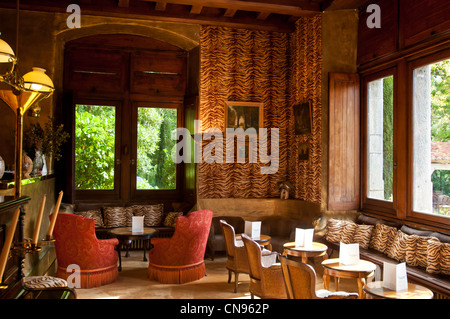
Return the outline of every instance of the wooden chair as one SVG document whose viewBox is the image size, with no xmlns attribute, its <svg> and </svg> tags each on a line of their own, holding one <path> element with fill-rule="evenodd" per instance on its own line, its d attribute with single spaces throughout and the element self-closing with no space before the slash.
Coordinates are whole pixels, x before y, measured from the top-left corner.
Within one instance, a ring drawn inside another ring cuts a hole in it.
<svg viewBox="0 0 450 319">
<path fill-rule="evenodd" d="M 280 263 L 276 263 L 277 252 L 272 252 L 265 250 L 263 257 L 262 249 L 259 244 L 246 235 L 242 233 L 242 239 L 246 248 L 248 257 L 249 265 L 250 284 L 249 288 L 252 300 L 256 296 L 263 299 L 286 299 L 287 296 Z"/>
<path fill-rule="evenodd" d="M 290 299 L 358 299 L 358 293 L 350 293 L 342 291 L 332 292 L 324 289 L 316 290 L 316 274 L 314 269 L 311 265 L 297 261 L 289 259 L 285 256 L 279 256 L 282 268 L 283 275 L 287 293 L 287 297 Z"/>
<path fill-rule="evenodd" d="M 222 228 L 225 240 L 226 255 L 227 255 L 226 267 L 228 270 L 228 283 L 232 282 L 231 281 L 232 273 L 236 274 L 235 275 L 235 287 L 234 291 L 236 294 L 238 287 L 238 281 L 239 273 L 249 274 L 249 264 L 246 249 L 242 241 L 236 241 L 234 227 L 229 224 L 224 220 L 220 220 L 220 224 Z"/>
</svg>

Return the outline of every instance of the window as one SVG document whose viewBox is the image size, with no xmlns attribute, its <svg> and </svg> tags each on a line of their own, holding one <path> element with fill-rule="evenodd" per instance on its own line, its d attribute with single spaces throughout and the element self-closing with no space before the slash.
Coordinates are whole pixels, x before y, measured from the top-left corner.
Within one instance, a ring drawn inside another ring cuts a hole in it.
<svg viewBox="0 0 450 319">
<path fill-rule="evenodd" d="M 428 55 L 414 54 L 385 65 L 386 69 L 375 68 L 362 75 L 362 154 L 361 158 L 362 176 L 362 189 L 361 210 L 385 217 L 403 220 L 419 225 L 421 224 L 447 230 L 450 225 L 450 76 L 450 49 L 434 51 Z"/>
<path fill-rule="evenodd" d="M 115 106 L 84 105 L 77 104 L 75 108 L 75 188 L 78 190 L 113 190 L 115 187 L 115 169 L 114 169 L 116 143 L 116 110 Z"/>
<path fill-rule="evenodd" d="M 374 199 L 392 202 L 393 198 L 393 75 L 384 77 L 368 82 L 367 87 L 367 154 L 367 197 Z"/>
<path fill-rule="evenodd" d="M 412 207 L 414 212 L 450 217 L 450 95 L 450 58 L 412 68 L 412 88 L 413 92 L 412 107 L 413 116 L 412 121 L 413 139 L 412 178 L 413 182 L 412 189 Z"/>
<path fill-rule="evenodd" d="M 138 114 L 137 145 L 137 156 L 136 189 L 176 189 L 176 165 L 171 157 L 171 153 L 176 141 L 172 139 L 171 133 L 177 128 L 177 109 L 148 107 L 138 107 Z"/>
</svg>

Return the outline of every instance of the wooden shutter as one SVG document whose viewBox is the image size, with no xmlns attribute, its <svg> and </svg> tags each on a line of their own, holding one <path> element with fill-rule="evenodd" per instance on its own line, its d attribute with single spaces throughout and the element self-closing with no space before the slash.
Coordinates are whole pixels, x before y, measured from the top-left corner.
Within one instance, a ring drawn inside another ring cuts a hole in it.
<svg viewBox="0 0 450 319">
<path fill-rule="evenodd" d="M 360 200 L 360 111 L 359 88 L 359 78 L 358 74 L 345 73 L 329 73 L 329 139 L 328 188 L 328 210 L 353 210 L 359 208 Z"/>
</svg>

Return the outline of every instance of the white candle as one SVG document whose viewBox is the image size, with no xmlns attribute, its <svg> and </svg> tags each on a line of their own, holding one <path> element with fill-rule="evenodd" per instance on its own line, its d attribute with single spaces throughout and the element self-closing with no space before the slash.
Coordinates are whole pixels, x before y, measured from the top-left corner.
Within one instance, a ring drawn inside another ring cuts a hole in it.
<svg viewBox="0 0 450 319">
<path fill-rule="evenodd" d="M 44 195 L 42 199 L 41 204 L 40 210 L 36 221 L 34 232 L 32 239 L 32 244 L 36 245 L 37 243 L 41 225 L 44 208 L 46 200 L 46 195 Z"/>
<path fill-rule="evenodd" d="M 7 232 L 3 248 L 0 257 L 0 282 L 2 282 L 2 280 L 7 261 L 9 254 L 12 242 L 15 232 L 18 221 L 20 210 L 21 209 L 17 208 L 14 213 L 12 220 Z"/>
<path fill-rule="evenodd" d="M 63 195 L 63 191 L 60 191 L 58 199 L 52 216 L 49 228 L 47 234 L 47 238 L 49 241 L 52 237 L 53 231 L 56 221 Z"/>
</svg>

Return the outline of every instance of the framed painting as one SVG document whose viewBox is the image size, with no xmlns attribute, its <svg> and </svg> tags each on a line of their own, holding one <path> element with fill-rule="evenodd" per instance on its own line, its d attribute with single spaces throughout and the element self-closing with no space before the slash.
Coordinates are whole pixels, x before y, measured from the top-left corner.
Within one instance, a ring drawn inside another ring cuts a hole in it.
<svg viewBox="0 0 450 319">
<path fill-rule="evenodd" d="M 228 128 L 234 128 L 232 129 L 242 128 L 244 131 L 250 128 L 254 128 L 257 134 L 259 130 L 263 125 L 263 103 L 255 102 L 246 102 L 226 101 L 225 106 L 225 130 Z"/>
<path fill-rule="evenodd" d="M 309 159 L 309 142 L 299 142 L 298 145 L 298 160 L 300 161 L 304 161 Z"/>
<path fill-rule="evenodd" d="M 305 102 L 294 105 L 295 130 L 295 135 L 310 134 L 311 132 L 312 123 L 311 114 L 311 101 L 306 101 L 308 102 Z"/>
</svg>

